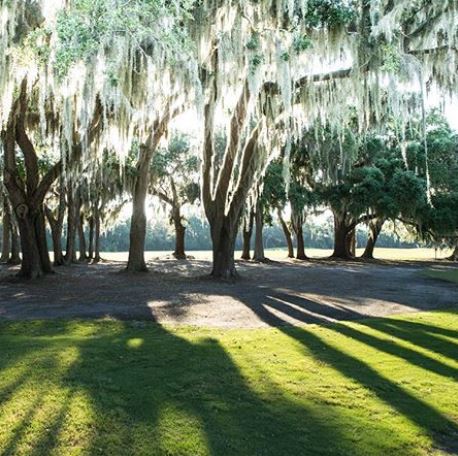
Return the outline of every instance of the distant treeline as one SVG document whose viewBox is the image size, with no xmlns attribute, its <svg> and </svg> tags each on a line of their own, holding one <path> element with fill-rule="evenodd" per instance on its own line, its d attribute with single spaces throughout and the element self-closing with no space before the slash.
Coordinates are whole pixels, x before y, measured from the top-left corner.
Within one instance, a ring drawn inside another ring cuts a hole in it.
<svg viewBox="0 0 458 456">
<path fill-rule="evenodd" d="M 168 220 L 162 220 L 155 223 L 150 223 L 147 228 L 146 241 L 146 251 L 164 251 L 173 250 L 175 246 L 175 234 L 172 226 L 168 224 Z M 304 235 L 305 243 L 308 248 L 333 249 L 334 232 L 331 218 L 326 223 L 318 224 L 308 222 L 304 223 Z M 194 216 L 187 219 L 186 240 L 187 250 L 211 250 L 212 247 L 208 223 L 198 217 Z M 129 250 L 129 239 L 130 221 L 126 220 L 103 233 L 101 237 L 101 251 L 122 252 Z M 377 246 L 388 248 L 413 248 L 419 246 L 418 242 L 409 241 L 401 238 L 392 231 L 386 230 L 380 234 Z M 286 247 L 285 239 L 281 227 L 277 224 L 264 226 L 264 238 L 265 248 L 281 248 Z M 367 233 L 364 226 L 360 226 L 356 232 L 357 247 L 365 247 L 367 239 Z M 242 246 L 241 236 L 238 235 L 235 249 L 240 250 Z M 51 249 L 52 243 L 50 233 L 48 231 L 48 245 Z M 2 228 L 0 224 L 0 243 L 2 234 Z"/>
<path fill-rule="evenodd" d="M 173 250 L 175 246 L 175 234 L 172 227 L 165 221 L 148 225 L 146 237 L 146 251 L 152 251 Z M 186 242 L 187 250 L 211 250 L 212 247 L 208 222 L 197 217 L 190 217 L 187 224 L 186 235 Z M 330 221 L 324 224 L 304 223 L 304 230 L 305 245 L 309 248 L 332 249 L 334 236 L 333 225 Z M 102 251 L 111 251 L 116 252 L 129 250 L 129 239 L 130 221 L 125 221 L 106 232 L 101 236 Z M 264 227 L 264 238 L 265 248 L 281 248 L 286 246 L 284 235 L 281 228 L 277 223 L 272 225 Z M 386 231 L 381 233 L 378 243 L 379 247 L 403 248 L 416 247 L 418 243 L 402 240 L 393 232 Z M 366 246 L 367 234 L 363 226 L 357 232 L 357 246 L 362 247 Z M 240 234 L 237 238 L 236 249 L 240 250 L 243 246 Z"/>
</svg>

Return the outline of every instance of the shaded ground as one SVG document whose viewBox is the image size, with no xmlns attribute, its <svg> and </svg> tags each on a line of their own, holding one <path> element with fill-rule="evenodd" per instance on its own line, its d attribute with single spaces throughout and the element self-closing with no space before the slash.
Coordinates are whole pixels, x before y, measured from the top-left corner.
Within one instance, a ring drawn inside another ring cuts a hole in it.
<svg viewBox="0 0 458 456">
<path fill-rule="evenodd" d="M 3 266 L 0 273 L 0 319 L 26 319 L 111 317 L 122 319 L 151 319 L 168 324 L 185 324 L 214 327 L 255 327 L 340 320 L 349 320 L 370 316 L 382 316 L 419 310 L 458 308 L 458 287 L 454 284 L 428 278 L 421 273 L 425 267 L 447 271 L 456 270 L 456 265 L 449 263 L 382 262 L 366 263 L 357 262 L 343 263 L 323 260 L 303 263 L 283 261 L 268 264 L 238 263 L 241 280 L 234 283 L 214 282 L 206 278 L 211 264 L 204 260 L 179 261 L 162 259 L 150 262 L 151 274 L 129 275 L 122 272 L 125 263 L 111 262 L 98 265 L 81 265 L 59 268 L 56 274 L 39 281 L 24 284 L 4 279 L 14 271 Z"/>
<path fill-rule="evenodd" d="M 458 394 L 458 312 L 425 312 L 398 318 L 369 319 L 334 324 L 252 329 L 210 329 L 162 326 L 150 322 L 61 320 L 0 322 L 0 454 L 19 456 L 233 456 L 313 456 L 322 455 L 357 456 L 449 456 L 458 454 Z"/>
</svg>

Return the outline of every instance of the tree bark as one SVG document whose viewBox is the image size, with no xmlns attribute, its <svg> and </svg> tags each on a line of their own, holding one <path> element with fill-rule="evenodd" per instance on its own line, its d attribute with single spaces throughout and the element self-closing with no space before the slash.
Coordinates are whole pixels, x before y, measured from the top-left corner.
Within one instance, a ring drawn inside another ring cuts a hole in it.
<svg viewBox="0 0 458 456">
<path fill-rule="evenodd" d="M 180 207 L 177 205 L 172 208 L 172 219 L 174 224 L 175 234 L 175 250 L 173 256 L 178 259 L 186 259 L 185 246 L 185 237 L 186 227 L 182 223 L 182 217 Z"/>
<path fill-rule="evenodd" d="M 245 260 L 251 260 L 251 241 L 253 229 L 254 221 L 254 212 L 250 209 L 250 214 L 248 220 L 244 220 L 242 232 L 242 236 L 243 246 L 241 258 Z"/>
<path fill-rule="evenodd" d="M 87 251 L 86 246 L 86 240 L 84 230 L 84 216 L 81 212 L 81 204 L 79 208 L 78 221 L 78 227 L 79 249 L 79 261 L 87 261 L 88 259 Z"/>
<path fill-rule="evenodd" d="M 307 256 L 305 252 L 305 248 L 303 234 L 303 227 L 304 226 L 300 225 L 296 227 L 295 231 L 297 242 L 297 246 L 296 259 L 301 260 L 307 260 Z"/>
<path fill-rule="evenodd" d="M 62 246 L 62 237 L 63 225 L 65 214 L 65 196 L 63 184 L 62 184 L 60 189 L 59 204 L 57 211 L 57 216 L 55 217 L 49 207 L 45 206 L 45 214 L 49 224 L 51 231 L 53 245 L 54 261 L 54 266 L 62 266 L 64 263 L 64 258 Z"/>
<path fill-rule="evenodd" d="M 11 244 L 12 224 L 10 208 L 6 195 L 4 195 L 3 200 L 3 216 L 2 225 L 3 229 L 2 238 L 2 251 L 0 259 L 0 262 L 8 262 L 10 258 L 11 252 Z"/>
<path fill-rule="evenodd" d="M 66 265 L 76 262 L 76 251 L 75 246 L 77 226 L 77 210 L 74 191 L 72 182 L 69 178 L 67 196 L 67 228 L 66 247 L 66 251 L 64 261 Z"/>
<path fill-rule="evenodd" d="M 291 231 L 288 226 L 285 220 L 283 219 L 280 208 L 277 209 L 278 216 L 283 232 L 284 233 L 288 251 L 288 258 L 294 258 L 294 250 Z"/>
<path fill-rule="evenodd" d="M 133 196 L 133 208 L 131 220 L 130 235 L 129 254 L 127 267 L 127 271 L 132 272 L 147 272 L 147 268 L 144 256 L 144 250 L 146 234 L 146 223 L 145 204 L 149 178 L 149 161 L 147 167 L 145 163 L 138 166 L 138 173 L 136 179 Z M 146 154 L 145 150 L 141 148 L 141 154 Z M 147 160 L 145 156 L 143 160 Z"/>
<path fill-rule="evenodd" d="M 369 259 L 374 259 L 374 249 L 379 235 L 381 231 L 385 221 L 386 220 L 379 218 L 369 221 L 369 233 L 367 242 L 364 253 L 363 252 L 362 258 Z"/>
<path fill-rule="evenodd" d="M 37 235 L 35 229 L 35 217 L 32 215 L 28 215 L 23 217 L 18 216 L 18 221 L 21 243 L 21 247 L 23 255 L 20 274 L 23 278 L 32 279 L 38 278 L 44 275 L 44 271 L 41 264 L 40 253 L 38 247 Z"/>
<path fill-rule="evenodd" d="M 234 256 L 235 243 L 237 231 L 236 225 L 230 223 L 229 221 L 225 220 L 221 225 L 217 224 L 211 228 L 211 233 L 213 248 L 213 266 L 211 276 L 215 278 L 229 280 L 236 278 L 237 276 L 235 265 Z"/>
<path fill-rule="evenodd" d="M 11 255 L 7 263 L 12 265 L 16 265 L 21 263 L 20 250 L 20 242 L 18 230 L 15 222 L 12 219 L 11 228 Z"/>
<path fill-rule="evenodd" d="M 351 229 L 346 222 L 346 218 L 345 214 L 339 214 L 334 211 L 334 250 L 332 256 L 334 258 L 348 259 L 351 258 L 351 253 L 349 250 L 348 235 Z"/>
<path fill-rule="evenodd" d="M 45 217 L 43 205 L 40 206 L 37 212 L 35 223 L 35 228 L 37 235 L 38 246 L 41 262 L 42 268 L 45 273 L 49 273 L 53 272 L 51 262 L 49 255 L 49 250 L 47 241 Z"/>
<path fill-rule="evenodd" d="M 97 263 L 101 261 L 100 248 L 100 240 L 101 224 L 100 209 L 98 205 L 99 203 L 97 202 L 95 213 L 95 227 L 94 240 L 95 248 L 94 259 L 94 263 Z"/>
<path fill-rule="evenodd" d="M 347 249 L 350 254 L 351 258 L 356 256 L 356 233 L 355 229 L 351 229 L 347 235 L 346 241 L 347 245 Z"/>
<path fill-rule="evenodd" d="M 21 269 L 19 273 L 20 276 L 27 279 L 33 279 L 41 277 L 45 274 L 52 272 L 51 264 L 49 258 L 46 236 L 43 211 L 40 209 L 32 212 L 25 206 L 21 205 L 16 208 L 16 213 L 20 236 L 21 243 L 22 257 Z"/>
<path fill-rule="evenodd" d="M 458 261 L 458 245 L 456 245 L 454 249 L 454 251 L 451 256 L 450 255 L 447 259 L 451 261 Z"/>
<path fill-rule="evenodd" d="M 91 261 L 94 257 L 94 227 L 94 217 L 95 216 L 91 215 L 88 220 L 89 228 L 89 234 L 88 253 L 88 257 Z"/>
<path fill-rule="evenodd" d="M 48 215 L 48 221 L 50 225 L 53 245 L 54 263 L 55 266 L 60 266 L 64 264 L 64 257 L 62 247 L 62 243 L 61 239 L 62 235 L 62 226 L 59 227 L 57 221 L 52 221 Z"/>
<path fill-rule="evenodd" d="M 292 218 L 292 225 L 296 238 L 297 244 L 296 259 L 301 260 L 307 260 L 308 258 L 305 252 L 305 248 L 303 234 L 303 230 L 304 216 L 301 210 L 301 213 L 296 213 L 293 209 Z"/>
<path fill-rule="evenodd" d="M 259 200 L 256 205 L 255 220 L 255 243 L 254 254 L 253 258 L 255 261 L 262 262 L 266 261 L 265 252 L 264 252 L 263 229 L 264 222 L 263 217 L 263 211 Z"/>
</svg>

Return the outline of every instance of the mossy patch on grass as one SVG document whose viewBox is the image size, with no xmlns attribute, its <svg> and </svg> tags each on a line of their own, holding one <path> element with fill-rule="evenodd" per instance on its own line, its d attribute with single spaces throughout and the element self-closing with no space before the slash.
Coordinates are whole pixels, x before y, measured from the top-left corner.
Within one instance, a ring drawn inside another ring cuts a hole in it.
<svg viewBox="0 0 458 456">
<path fill-rule="evenodd" d="M 0 324 L 0 454 L 13 455 L 319 455 L 453 454 L 458 451 L 458 314 L 454 312 L 433 312 L 394 318 L 374 319 L 351 323 L 245 330 L 226 330 L 187 328 L 169 328 L 146 322 L 82 321 L 17 322 Z"/>
</svg>

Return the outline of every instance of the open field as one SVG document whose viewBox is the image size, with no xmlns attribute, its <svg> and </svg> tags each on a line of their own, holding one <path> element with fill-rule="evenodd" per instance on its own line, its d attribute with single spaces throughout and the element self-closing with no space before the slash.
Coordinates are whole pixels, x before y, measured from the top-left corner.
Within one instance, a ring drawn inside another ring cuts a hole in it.
<svg viewBox="0 0 458 456">
<path fill-rule="evenodd" d="M 375 248 L 375 257 L 382 260 L 397 260 L 430 261 L 447 258 L 453 252 L 450 250 L 437 250 L 430 248 L 417 248 L 407 249 L 385 248 Z M 332 250 L 320 249 L 306 249 L 307 255 L 312 258 L 324 258 L 328 257 L 332 254 Z M 266 256 L 273 260 L 280 260 L 285 259 L 286 253 L 286 249 L 266 249 Z M 107 259 L 118 261 L 127 261 L 128 252 L 104 252 L 102 256 Z M 198 259 L 211 259 L 211 251 L 189 251 L 188 254 Z M 150 251 L 146 253 L 146 259 L 150 260 L 163 257 L 171 252 L 161 251 Z M 357 249 L 357 257 L 363 253 L 364 249 Z M 241 251 L 237 251 L 235 257 L 240 259 Z"/>
<path fill-rule="evenodd" d="M 20 456 L 113 455 L 193 455 L 353 455 L 450 455 L 458 453 L 458 401 L 452 399 L 458 396 L 458 315 L 455 311 L 413 314 L 400 318 L 371 319 L 358 322 L 249 330 L 231 330 L 163 327 L 150 322 L 77 321 L 13 322 L 0 324 L 0 454 Z"/>
</svg>

